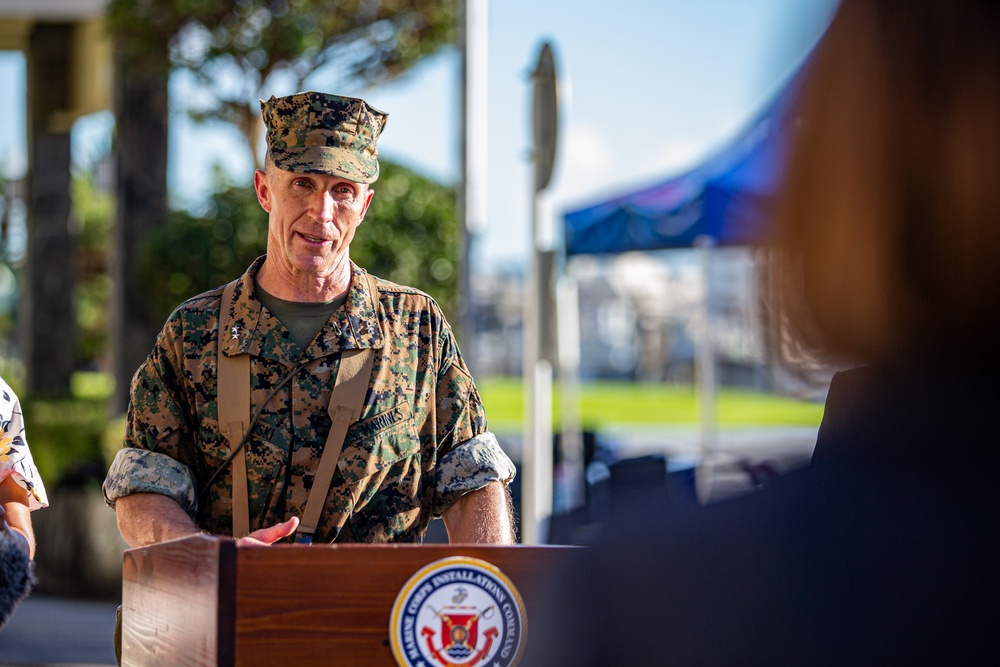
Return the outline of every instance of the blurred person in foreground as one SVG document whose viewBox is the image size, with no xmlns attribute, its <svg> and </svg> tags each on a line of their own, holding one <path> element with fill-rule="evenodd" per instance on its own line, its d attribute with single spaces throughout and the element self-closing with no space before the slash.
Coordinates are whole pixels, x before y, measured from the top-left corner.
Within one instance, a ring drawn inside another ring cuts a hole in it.
<svg viewBox="0 0 1000 667">
<path fill-rule="evenodd" d="M 307 92 L 260 102 L 267 135 L 266 169 L 255 172 L 254 183 L 259 203 L 268 214 L 267 254 L 257 259 L 237 281 L 185 301 L 168 319 L 151 354 L 133 378 L 124 442 L 105 479 L 105 496 L 115 509 L 122 536 L 135 547 L 203 532 L 237 538 L 244 545 L 268 545 L 280 540 L 302 542 L 421 542 L 431 517 L 442 516 L 452 542 L 511 543 L 514 539 L 507 485 L 515 468 L 487 427 L 485 411 L 450 328 L 436 302 L 418 290 L 373 277 L 350 260 L 350 244 L 371 203 L 379 170 L 376 143 L 388 116 L 360 99 Z M 333 390 L 348 367 L 371 352 L 371 367 L 356 374 L 359 414 Z M 223 418 L 224 399 L 246 391 L 239 401 L 242 422 Z M 245 361 L 242 378 L 225 387 L 219 368 Z M 315 526 L 299 525 L 314 510 Z M 237 519 L 242 508 L 247 525 Z"/>
<path fill-rule="evenodd" d="M 31 511 L 47 506 L 47 498 L 43 483 L 33 462 L 26 438 L 22 412 L 18 397 L 2 378 L 0 378 L 0 629 L 5 624 L 17 605 L 30 593 L 34 580 L 32 561 L 35 549 L 35 542 L 30 515 Z"/>
<path fill-rule="evenodd" d="M 1000 318 L 1000 6 L 985 0 L 844 0 L 812 59 L 798 104 L 801 121 L 777 215 L 773 247 L 787 269 L 783 303 L 802 340 L 841 362 L 848 358 L 861 367 L 837 375 L 831 387 L 812 465 L 749 496 L 686 513 L 648 505 L 630 508 L 570 572 L 556 574 L 549 605 L 533 615 L 527 665 L 728 664 L 977 664 L 996 661 L 999 651 L 1000 573 L 995 562 L 1000 546 L 1000 451 L 995 414 L 1000 402 L 998 327 Z"/>
</svg>

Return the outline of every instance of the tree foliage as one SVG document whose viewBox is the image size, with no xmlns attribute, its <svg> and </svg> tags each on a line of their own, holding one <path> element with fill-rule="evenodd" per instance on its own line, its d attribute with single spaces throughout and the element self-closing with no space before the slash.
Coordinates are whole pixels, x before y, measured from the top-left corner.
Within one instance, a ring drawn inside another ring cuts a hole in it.
<svg viewBox="0 0 1000 667">
<path fill-rule="evenodd" d="M 112 240 L 113 209 L 114 205 L 111 194 L 101 190 L 95 185 L 95 173 L 81 170 L 74 174 L 72 181 L 74 215 L 77 225 L 75 260 L 76 281 L 74 302 L 76 309 L 77 338 L 75 346 L 76 365 L 81 368 L 100 367 L 107 366 L 109 315 L 112 290 L 110 271 L 110 252 Z"/>
<path fill-rule="evenodd" d="M 137 279 L 148 300 L 152 315 L 162 321 L 185 299 L 230 281 L 239 276 L 254 259 L 265 252 L 267 231 L 267 214 L 260 208 L 252 187 L 229 184 L 218 188 L 212 196 L 204 213 L 198 216 L 182 210 L 171 212 L 166 224 L 153 231 L 141 248 L 136 264 Z"/>
<path fill-rule="evenodd" d="M 376 192 L 371 206 L 351 245 L 351 256 L 354 261 L 376 275 L 399 283 L 416 287 L 429 293 L 439 302 L 449 319 L 454 319 L 454 310 L 457 306 L 457 288 L 459 245 L 460 241 L 454 190 L 417 174 L 407 168 L 382 159 L 380 179 L 372 185 Z"/>
<path fill-rule="evenodd" d="M 407 168 L 382 159 L 380 179 L 373 185 L 376 192 L 371 206 L 351 245 L 351 256 L 354 261 L 380 277 L 424 290 L 436 298 L 448 315 L 456 303 L 457 277 L 456 263 L 458 238 L 454 191 L 417 174 Z M 221 186 L 213 196 L 204 214 L 196 215 L 183 211 L 172 212 L 168 223 L 155 231 L 145 244 L 137 260 L 138 279 L 155 315 L 165 319 L 173 309 L 187 298 L 223 284 L 239 276 L 252 261 L 266 250 L 267 214 L 260 208 L 252 187 L 229 185 Z"/>
<path fill-rule="evenodd" d="M 259 98 L 302 91 L 308 80 L 321 81 L 327 91 L 349 84 L 365 86 L 387 81 L 454 40 L 458 0 L 111 0 L 109 7 L 109 28 L 134 51 L 140 52 L 149 34 L 170 35 L 170 60 L 173 68 L 190 71 L 202 85 L 204 97 L 188 102 L 188 109 L 197 119 L 216 119 L 231 123 L 241 130 L 255 159 L 260 127 Z"/>
</svg>

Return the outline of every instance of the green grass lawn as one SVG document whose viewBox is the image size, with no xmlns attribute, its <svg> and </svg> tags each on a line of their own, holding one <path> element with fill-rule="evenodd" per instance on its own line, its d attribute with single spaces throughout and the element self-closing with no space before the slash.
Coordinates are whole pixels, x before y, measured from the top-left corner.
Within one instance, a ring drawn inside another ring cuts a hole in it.
<svg viewBox="0 0 1000 667">
<path fill-rule="evenodd" d="M 699 419 L 696 389 L 692 386 L 611 381 L 583 383 L 580 388 L 581 411 L 584 429 L 594 430 L 607 426 L 696 425 Z M 743 390 L 720 388 L 716 400 L 718 423 L 721 427 L 752 426 L 818 426 L 823 414 L 823 404 Z M 500 377 L 487 377 L 477 382 L 492 430 L 512 430 L 521 428 L 524 412 L 520 378 Z M 554 422 L 558 424 L 559 402 L 557 397 L 554 401 Z"/>
<path fill-rule="evenodd" d="M 46 483 L 53 484 L 68 470 L 82 460 L 99 461 L 106 467 L 120 446 L 123 418 L 109 419 L 106 402 L 113 384 L 109 376 L 99 373 L 78 373 L 73 376 L 72 397 L 49 400 L 32 400 L 24 405 L 31 451 Z M 581 411 L 584 429 L 596 431 L 607 427 L 694 426 L 698 424 L 698 405 L 695 387 L 683 385 L 601 381 L 584 383 L 580 387 Z M 719 427 L 818 426 L 823 413 L 823 404 L 722 387 L 717 396 L 717 414 Z M 523 402 L 520 378 L 486 377 L 477 382 L 487 413 L 491 429 L 497 432 L 520 432 L 522 426 Z M 554 401 L 554 426 L 559 429 L 559 401 Z"/>
</svg>

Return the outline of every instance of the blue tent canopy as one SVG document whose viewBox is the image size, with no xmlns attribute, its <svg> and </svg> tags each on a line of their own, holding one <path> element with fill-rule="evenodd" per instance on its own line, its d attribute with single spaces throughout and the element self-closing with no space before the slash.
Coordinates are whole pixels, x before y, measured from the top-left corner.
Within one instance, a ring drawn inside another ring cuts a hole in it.
<svg viewBox="0 0 1000 667">
<path fill-rule="evenodd" d="M 794 128 L 792 105 L 802 77 L 797 74 L 790 81 L 761 114 L 727 147 L 711 159 L 689 171 L 659 184 L 585 208 L 564 214 L 566 254 L 614 254 L 628 251 L 691 247 L 699 236 L 709 236 L 715 245 L 737 245 L 754 243 L 766 231 L 769 207 L 780 181 L 790 131 Z"/>
</svg>

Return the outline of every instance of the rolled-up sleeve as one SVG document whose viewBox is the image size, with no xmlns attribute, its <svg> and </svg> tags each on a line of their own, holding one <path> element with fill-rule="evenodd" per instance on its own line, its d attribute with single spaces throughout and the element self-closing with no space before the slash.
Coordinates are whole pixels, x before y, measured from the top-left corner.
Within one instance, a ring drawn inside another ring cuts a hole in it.
<svg viewBox="0 0 1000 667">
<path fill-rule="evenodd" d="M 195 457 L 190 445 L 192 439 L 186 417 L 186 406 L 181 404 L 179 358 L 181 354 L 176 343 L 181 338 L 181 329 L 175 313 L 162 330 L 153 351 L 132 379 L 122 449 L 116 454 L 103 485 L 105 500 L 113 508 L 117 498 L 137 493 L 155 493 L 173 498 L 193 519 L 198 509 L 196 472 L 193 468 Z"/>
<path fill-rule="evenodd" d="M 501 447 L 493 433 L 485 432 L 457 445 L 442 457 L 438 464 L 436 480 L 436 501 L 433 510 L 433 516 L 439 516 L 460 497 L 466 493 L 482 488 L 493 482 L 508 484 L 515 478 L 515 465 Z"/>
<path fill-rule="evenodd" d="M 432 516 L 439 516 L 464 494 L 484 487 L 493 482 L 511 483 L 515 475 L 515 466 L 501 447 L 494 434 L 489 431 L 486 413 L 474 381 L 458 350 L 450 327 L 445 325 L 441 332 L 439 355 L 441 361 L 437 387 L 436 421 L 439 431 L 440 457 L 437 462 L 435 482 L 435 498 L 432 509 Z"/>
<path fill-rule="evenodd" d="M 134 448 L 124 448 L 117 453 L 103 485 L 106 502 L 113 508 L 115 502 L 118 498 L 136 493 L 155 493 L 173 498 L 193 518 L 197 511 L 197 498 L 195 481 L 191 469 L 169 456 L 156 452 Z"/>
</svg>

